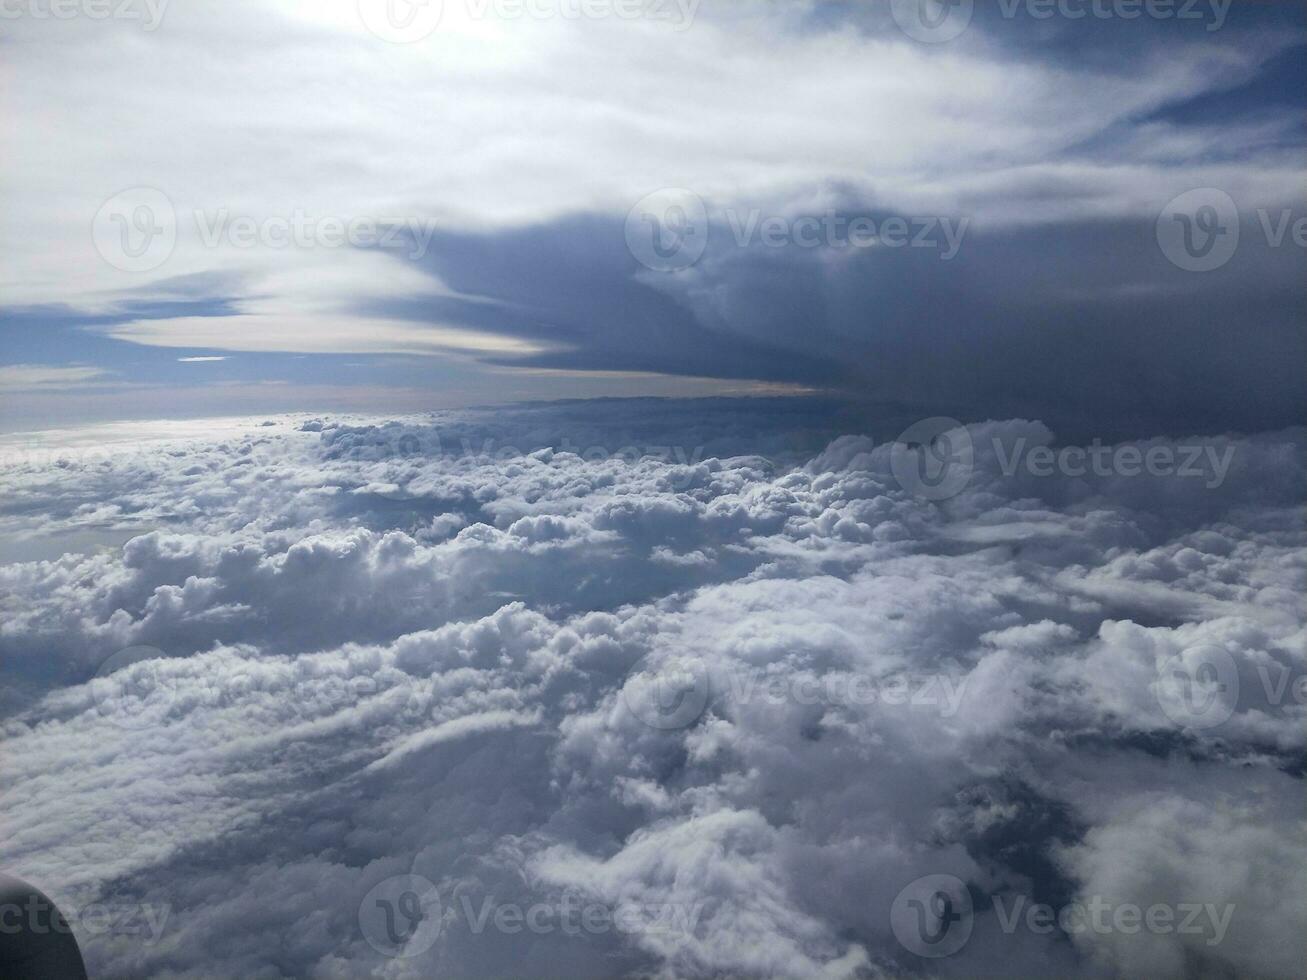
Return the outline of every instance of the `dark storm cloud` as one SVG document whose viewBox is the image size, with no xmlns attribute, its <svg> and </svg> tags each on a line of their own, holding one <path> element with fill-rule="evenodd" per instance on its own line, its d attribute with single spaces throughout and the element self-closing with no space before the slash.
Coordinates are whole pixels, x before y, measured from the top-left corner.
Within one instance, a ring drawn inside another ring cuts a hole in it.
<svg viewBox="0 0 1307 980">
<path fill-rule="evenodd" d="M 383 304 L 386 314 L 459 323 L 559 345 L 548 353 L 503 359 L 502 363 L 594 370 L 651 370 L 825 385 L 847 397 L 893 403 L 967 418 L 1023 415 L 1045 419 L 1064 435 L 1087 438 L 1276 428 L 1295 423 L 1307 414 L 1307 286 L 1301 277 L 1303 250 L 1287 240 L 1275 248 L 1265 238 L 1261 217 L 1250 213 L 1243 222 L 1240 249 L 1226 267 L 1205 275 L 1188 272 L 1170 263 L 1157 244 L 1154 222 L 1113 219 L 992 230 L 970 227 L 954 257 L 942 261 L 939 249 L 844 247 L 835 258 L 825 249 L 738 247 L 733 229 L 715 223 L 706 253 L 692 269 L 663 276 L 641 269 L 624 247 L 621 224 L 590 219 L 498 235 L 436 235 L 428 267 L 456 290 L 479 298 Z M 1074 183 L 1060 180 L 1048 192 L 1065 200 Z M 883 222 L 886 212 L 843 211 L 844 222 L 869 214 Z"/>
</svg>

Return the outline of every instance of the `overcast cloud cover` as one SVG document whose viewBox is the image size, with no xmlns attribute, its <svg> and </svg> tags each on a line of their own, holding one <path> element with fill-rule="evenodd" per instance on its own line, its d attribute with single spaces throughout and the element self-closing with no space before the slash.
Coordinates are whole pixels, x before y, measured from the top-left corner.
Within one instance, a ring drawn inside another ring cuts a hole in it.
<svg viewBox="0 0 1307 980">
<path fill-rule="evenodd" d="M 229 424 L 204 435 L 12 451 L 4 520 L 11 537 L 53 540 L 77 527 L 141 531 L 122 547 L 4 566 L 3 654 L 12 679 L 5 711 L 2 812 L 8 867 L 74 908 L 97 902 L 168 911 L 157 938 L 103 932 L 83 939 L 95 975 L 190 977 L 1299 976 L 1307 894 L 1303 801 L 1303 623 L 1302 430 L 1202 442 L 1227 468 L 1198 477 L 1004 475 L 1014 447 L 1052 444 L 1044 424 L 1017 420 L 971 425 L 975 464 L 957 496 L 930 501 L 900 485 L 892 444 L 847 434 L 812 452 L 827 416 L 787 401 L 590 403 L 390 421 L 293 417 Z M 1092 901 L 1230 907 L 1197 932 L 1004 932 L 1000 908 Z M 976 912 L 968 943 L 951 957 L 922 958 L 895 939 L 890 910 L 900 890 L 923 875 L 951 875 L 968 884 Z M 383 957 L 360 927 L 359 905 L 379 881 L 419 874 L 438 889 L 438 935 L 409 958 Z M 1235 666 L 1235 677 L 1196 675 L 1217 714 L 1185 716 L 1158 686 L 1173 657 L 1215 648 Z M 579 928 L 576 915 L 505 930 L 476 916 L 501 906 L 565 908 L 567 902 L 625 917 L 626 929 Z M 692 702 L 652 713 L 648 686 L 677 662 Z M 115 652 L 145 645 L 166 659 L 130 663 L 87 683 Z"/>
</svg>

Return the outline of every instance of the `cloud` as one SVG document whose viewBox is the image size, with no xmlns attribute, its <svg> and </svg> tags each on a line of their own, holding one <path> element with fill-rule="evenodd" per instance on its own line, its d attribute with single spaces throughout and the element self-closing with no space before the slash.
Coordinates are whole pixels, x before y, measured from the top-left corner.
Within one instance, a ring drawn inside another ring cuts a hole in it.
<svg viewBox="0 0 1307 980">
<path fill-rule="evenodd" d="M 178 318 L 133 321 L 112 329 L 109 335 L 117 339 L 166 347 L 209 348 L 244 351 L 284 351 L 330 353 L 383 353 L 432 354 L 444 351 L 470 351 L 491 354 L 531 354 L 542 350 L 539 346 L 496 335 L 455 328 L 416 327 L 410 324 L 355 320 L 343 321 L 323 317 L 250 314 L 218 318 L 210 317 Z"/>
<path fill-rule="evenodd" d="M 0 566 L 5 598 L 0 646 L 16 691 L 4 707 L 3 813 L 13 869 L 71 904 L 110 899 L 169 907 L 159 942 L 114 933 L 81 937 L 97 973 L 142 976 L 426 974 L 508 976 L 537 961 L 573 976 L 894 976 L 924 968 L 894 932 L 892 910 L 903 888 L 922 875 L 951 875 L 967 883 L 975 909 L 965 947 L 928 965 L 944 975 L 1188 975 L 1194 969 L 1293 977 L 1296 963 L 1273 938 L 1302 932 L 1301 773 L 1304 708 L 1293 692 L 1307 665 L 1301 639 L 1303 430 L 1209 441 L 1235 455 L 1220 483 L 1142 471 L 1045 475 L 1005 465 L 1015 444 L 1058 445 L 1045 425 L 1027 420 L 971 424 L 975 469 L 957 496 L 934 502 L 903 487 L 892 443 L 863 435 L 829 439 L 802 402 L 576 403 L 386 421 L 299 416 L 34 456 L 15 468 L 2 519 L 11 530 L 154 525 L 117 550 Z M 1223 932 L 1038 932 L 1004 917 L 1012 905 L 1098 901 L 1113 906 L 1195 903 L 1216 907 Z M 361 899 L 391 875 L 422 875 L 441 896 L 440 935 L 410 960 L 385 960 L 359 921 Z M 1197 702 L 1168 687 L 1177 666 L 1204 656 L 1233 669 L 1211 690 L 1201 661 L 1189 666 Z M 112 673 L 100 667 L 118 649 L 152 647 Z M 511 925 L 530 910 L 538 929 Z"/>
<path fill-rule="evenodd" d="M 25 391 L 70 388 L 111 376 L 112 372 L 99 368 L 88 366 L 63 367 L 50 365 L 18 364 L 0 367 L 0 389 L 11 391 Z"/>
</svg>

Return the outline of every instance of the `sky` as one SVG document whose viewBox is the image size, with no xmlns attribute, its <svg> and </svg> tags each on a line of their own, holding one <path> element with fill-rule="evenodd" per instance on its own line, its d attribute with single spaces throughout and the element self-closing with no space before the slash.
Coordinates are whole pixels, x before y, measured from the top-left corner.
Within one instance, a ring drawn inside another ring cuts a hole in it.
<svg viewBox="0 0 1307 980">
<path fill-rule="evenodd" d="M 1102 2 L 1061 6 L 958 3 L 933 32 L 910 3 L 532 3 L 452 1 L 414 6 L 405 31 L 388 26 L 385 0 L 121 4 L 108 16 L 50 16 L 47 0 L 12 0 L 0 28 L 5 54 L 0 377 L 6 430 L 52 428 L 100 419 L 217 416 L 253 411 L 410 410 L 598 395 L 824 394 L 856 403 L 910 405 L 960 418 L 1037 417 L 1081 435 L 1134 436 L 1271 429 L 1297 421 L 1307 404 L 1303 381 L 1303 217 L 1303 4 L 1201 2 L 1163 18 Z M 1222 195 L 1240 232 L 1237 249 L 1216 267 L 1194 272 L 1171 261 L 1163 244 L 1182 232 L 1169 202 L 1199 187 Z M 687 249 L 668 265 L 651 248 Z"/>
</svg>

